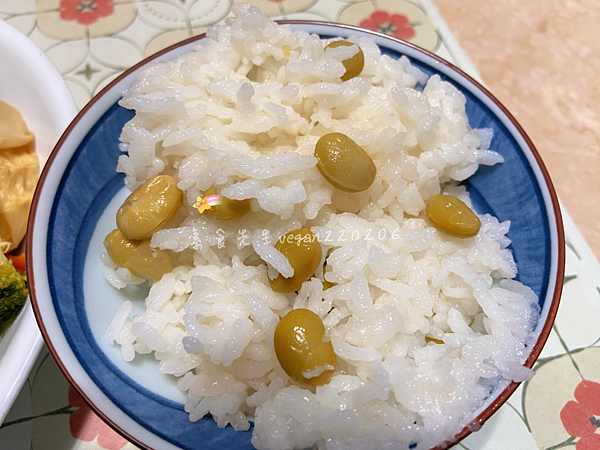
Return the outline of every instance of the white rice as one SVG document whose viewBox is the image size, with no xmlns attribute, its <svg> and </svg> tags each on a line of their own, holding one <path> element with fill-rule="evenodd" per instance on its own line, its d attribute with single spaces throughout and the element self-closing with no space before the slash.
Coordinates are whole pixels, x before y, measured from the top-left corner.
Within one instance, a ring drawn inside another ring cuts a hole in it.
<svg viewBox="0 0 600 450">
<path fill-rule="evenodd" d="M 210 413 L 219 426 L 247 431 L 254 419 L 253 444 L 257 449 L 407 449 L 416 442 L 420 450 L 433 447 L 459 432 L 494 387 L 508 380 L 527 380 L 533 373 L 523 366 L 539 311 L 535 293 L 513 279 L 517 273 L 506 235 L 510 224 L 482 214 L 480 234 L 470 239 L 451 238 L 432 227 L 423 212 L 430 197 L 445 191 L 470 203 L 468 192 L 457 183 L 472 175 L 480 164 L 494 165 L 503 159 L 490 149 L 491 131 L 469 129 L 463 94 L 436 75 L 428 79 L 404 57 L 397 61 L 381 54 L 372 39 L 349 37 L 365 54 L 365 66 L 360 76 L 341 83 L 342 61 L 358 51 L 356 46 L 326 50 L 320 37 L 274 24 L 253 7 L 239 4 L 225 24 L 212 27 L 191 53 L 146 67 L 120 103 L 137 114 L 122 130 L 123 151 L 117 169 L 127 174 L 126 185 L 132 190 L 160 172 L 176 176 L 187 201 L 168 228 L 154 234 L 151 245 L 172 252 L 175 268 L 152 286 L 143 311 L 130 318 L 131 304 L 126 301 L 106 333 L 107 344 L 121 346 L 124 359 L 130 361 L 138 354 L 154 352 L 160 372 L 179 377 L 178 387 L 188 395 L 185 409 L 193 422 Z M 278 320 L 293 308 L 308 308 L 322 317 L 339 362 L 331 381 L 315 389 L 301 388 L 282 371 L 273 350 L 273 334 Z M 349 135 L 370 155 L 378 169 L 374 184 L 365 192 L 350 194 L 333 189 L 317 170 L 314 147 L 320 136 L 335 131 Z M 286 232 L 303 227 L 318 235 L 328 263 L 295 294 L 274 293 L 269 286 L 268 276 L 294 273 L 288 261 L 273 246 Z M 238 221 L 221 221 L 200 214 L 192 206 L 202 191 L 214 185 L 229 199 L 252 199 L 252 212 Z M 106 278 L 117 288 L 142 281 L 104 257 Z M 324 279 L 337 285 L 323 292 Z"/>
</svg>

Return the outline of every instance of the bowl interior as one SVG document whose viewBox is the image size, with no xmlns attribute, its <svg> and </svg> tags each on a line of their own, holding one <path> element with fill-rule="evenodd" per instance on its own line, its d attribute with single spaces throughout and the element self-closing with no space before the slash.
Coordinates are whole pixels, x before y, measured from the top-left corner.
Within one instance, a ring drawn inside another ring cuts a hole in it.
<svg viewBox="0 0 600 450">
<path fill-rule="evenodd" d="M 36 215 L 33 237 L 33 258 L 39 255 L 44 263 L 35 263 L 34 270 L 36 308 L 51 351 L 61 368 L 98 411 L 123 433 L 146 446 L 169 443 L 185 449 L 251 449 L 250 432 L 234 432 L 232 428 L 219 429 L 212 419 L 206 418 L 196 423 L 190 423 L 174 385 L 176 379 L 149 373 L 148 367 L 157 363 L 147 358 L 130 366 L 119 361 L 120 353 L 103 342 L 102 335 L 124 298 L 133 299 L 136 307 L 141 307 L 147 289 L 139 288 L 127 293 L 118 293 L 102 277 L 98 269 L 101 240 L 114 226 L 114 212 L 126 193 L 123 183 L 124 176 L 115 171 L 120 152 L 118 139 L 123 126 L 134 114 L 118 106 L 119 93 L 133 81 L 135 74 L 129 74 L 107 90 L 77 118 L 53 161 L 35 207 L 45 213 Z M 478 213 L 493 213 L 500 221 L 511 220 L 512 250 L 519 269 L 519 280 L 533 289 L 540 299 L 542 314 L 538 329 L 542 329 L 555 293 L 558 238 L 551 193 L 526 142 L 496 104 L 448 66 L 406 44 L 381 37 L 376 40 L 384 53 L 395 58 L 407 54 L 411 62 L 429 75 L 437 74 L 461 88 L 466 97 L 470 125 L 475 128 L 491 128 L 494 133 L 491 148 L 504 156 L 505 163 L 490 168 L 482 167 L 466 183 Z M 301 25 L 303 29 L 319 33 L 324 37 L 349 35 L 358 31 L 341 27 Z M 190 43 L 160 57 L 167 60 L 191 48 Z M 118 422 L 111 412 L 115 408 L 131 420 Z M 497 388 L 488 398 L 488 405 L 501 393 Z"/>
</svg>

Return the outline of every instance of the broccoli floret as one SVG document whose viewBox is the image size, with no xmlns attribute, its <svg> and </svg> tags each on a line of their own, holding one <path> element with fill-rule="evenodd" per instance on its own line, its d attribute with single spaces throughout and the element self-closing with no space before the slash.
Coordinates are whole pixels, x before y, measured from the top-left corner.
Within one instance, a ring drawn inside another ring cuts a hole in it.
<svg viewBox="0 0 600 450">
<path fill-rule="evenodd" d="M 12 262 L 8 260 L 4 254 L 0 251 L 0 325 L 8 320 L 19 311 L 27 299 L 28 293 L 26 275 L 22 275 L 13 267 Z"/>
</svg>

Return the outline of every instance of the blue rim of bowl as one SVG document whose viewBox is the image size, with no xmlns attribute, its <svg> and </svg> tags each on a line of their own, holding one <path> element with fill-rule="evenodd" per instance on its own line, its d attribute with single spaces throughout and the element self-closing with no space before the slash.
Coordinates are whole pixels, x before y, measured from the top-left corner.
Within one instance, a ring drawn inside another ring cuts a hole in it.
<svg viewBox="0 0 600 450">
<path fill-rule="evenodd" d="M 328 27 L 358 32 L 400 44 L 415 52 L 423 54 L 449 69 L 470 83 L 499 109 L 515 128 L 534 158 L 547 188 L 555 220 L 557 244 L 556 277 L 551 304 L 548 309 L 548 315 L 540 334 L 525 363 L 525 367 L 532 368 L 543 348 L 551 331 L 557 313 L 563 286 L 565 259 L 565 238 L 560 206 L 555 190 L 547 170 L 534 144 L 510 112 L 483 86 L 459 68 L 438 56 L 409 42 L 374 31 L 351 25 L 322 21 L 298 20 L 280 20 L 279 24 L 315 26 Z M 44 340 L 51 354 L 63 375 L 95 413 L 120 435 L 141 448 L 152 450 L 149 446 L 122 428 L 103 412 L 97 405 L 93 403 L 69 372 L 51 340 L 39 307 L 35 285 L 35 272 L 33 262 L 33 228 L 43 187 L 52 165 L 65 141 L 92 106 L 117 84 L 137 70 L 167 53 L 205 38 L 206 33 L 186 39 L 168 47 L 141 61 L 120 75 L 91 99 L 73 120 L 57 142 L 41 174 L 33 199 L 29 215 L 26 245 L 27 251 L 27 271 L 29 275 L 29 287 L 34 313 Z M 521 383 L 511 382 L 482 412 L 451 439 L 430 450 L 445 450 L 456 444 L 473 432 L 479 429 L 506 401 Z"/>
</svg>

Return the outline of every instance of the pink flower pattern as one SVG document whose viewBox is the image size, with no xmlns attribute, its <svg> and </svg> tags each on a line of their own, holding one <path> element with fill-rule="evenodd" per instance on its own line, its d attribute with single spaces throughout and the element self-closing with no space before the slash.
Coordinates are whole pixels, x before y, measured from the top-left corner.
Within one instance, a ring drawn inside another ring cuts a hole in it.
<svg viewBox="0 0 600 450">
<path fill-rule="evenodd" d="M 376 10 L 366 19 L 363 20 L 358 24 L 362 27 L 381 32 L 400 39 L 409 40 L 413 38 L 416 34 L 414 30 L 406 16 L 399 14 L 390 14 L 384 11 Z"/>
<path fill-rule="evenodd" d="M 69 403 L 74 407 L 79 407 L 70 417 L 69 422 L 71 435 L 75 438 L 87 442 L 91 442 L 97 437 L 99 446 L 107 450 L 120 450 L 127 444 L 127 440 L 122 437 L 114 431 L 91 410 L 87 404 L 79 395 L 73 387 L 69 386 Z"/>
<path fill-rule="evenodd" d="M 114 13 L 113 0 L 61 0 L 60 5 L 61 9 L 60 14 L 61 19 L 67 21 L 75 21 L 82 25 L 90 25 L 96 22 L 103 17 L 107 17 Z"/>
<path fill-rule="evenodd" d="M 582 380 L 577 386 L 574 392 L 576 401 L 568 401 L 560 411 L 560 417 L 565 429 L 572 437 L 579 438 L 576 443 L 576 450 L 600 450 L 600 434 L 595 433 L 600 426 L 600 421 L 597 416 L 600 416 L 600 384 L 592 381 Z"/>
</svg>

